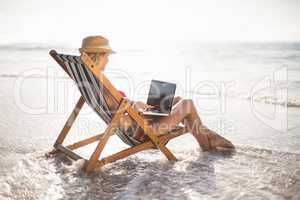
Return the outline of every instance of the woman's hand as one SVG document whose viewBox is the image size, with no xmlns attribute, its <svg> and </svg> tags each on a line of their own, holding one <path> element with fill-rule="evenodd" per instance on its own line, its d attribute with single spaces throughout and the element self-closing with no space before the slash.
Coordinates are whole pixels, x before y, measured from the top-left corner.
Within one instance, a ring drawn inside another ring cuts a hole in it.
<svg viewBox="0 0 300 200">
<path fill-rule="evenodd" d="M 135 109 L 139 112 L 142 112 L 148 110 L 146 109 L 154 108 L 154 106 L 146 104 L 140 101 L 135 102 L 133 103 L 134 109 Z"/>
</svg>

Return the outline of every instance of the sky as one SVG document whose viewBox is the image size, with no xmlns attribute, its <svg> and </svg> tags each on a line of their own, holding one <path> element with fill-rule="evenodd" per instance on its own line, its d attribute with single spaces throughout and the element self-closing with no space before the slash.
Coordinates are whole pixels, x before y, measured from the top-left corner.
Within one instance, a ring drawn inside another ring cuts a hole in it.
<svg viewBox="0 0 300 200">
<path fill-rule="evenodd" d="M 227 42 L 233 41 L 241 42 L 264 41 L 300 41 L 300 1 L 296 0 L 189 0 L 182 1 L 176 0 L 129 0 L 125 1 L 109 0 L 93 0 L 79 1 L 53 0 L 49 1 L 31 0 L 22 1 L 16 0 L 0 0 L 0 44 L 29 43 L 47 44 L 76 46 L 80 45 L 82 38 L 89 35 L 103 35 L 109 38 L 111 42 L 123 46 L 130 46 L 135 47 L 156 45 L 162 42 L 186 43 L 201 42 Z"/>
</svg>

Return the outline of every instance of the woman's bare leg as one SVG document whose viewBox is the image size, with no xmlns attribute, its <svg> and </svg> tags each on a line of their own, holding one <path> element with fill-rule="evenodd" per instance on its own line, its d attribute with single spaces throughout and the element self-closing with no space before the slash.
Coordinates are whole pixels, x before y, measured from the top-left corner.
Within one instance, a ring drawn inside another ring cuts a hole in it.
<svg viewBox="0 0 300 200">
<path fill-rule="evenodd" d="M 177 103 L 183 99 L 181 96 L 178 96 L 174 97 L 172 104 L 173 106 L 177 104 Z"/>
<path fill-rule="evenodd" d="M 203 151 L 209 150 L 211 148 L 220 147 L 233 148 L 233 145 L 229 141 L 203 126 L 202 122 L 200 118 L 194 105 L 192 100 L 183 99 L 176 104 L 172 110 L 171 114 L 167 117 L 160 118 L 153 123 L 154 128 L 161 133 L 168 132 L 172 130 L 177 126 L 179 122 L 183 122 L 195 138 L 199 144 Z"/>
</svg>

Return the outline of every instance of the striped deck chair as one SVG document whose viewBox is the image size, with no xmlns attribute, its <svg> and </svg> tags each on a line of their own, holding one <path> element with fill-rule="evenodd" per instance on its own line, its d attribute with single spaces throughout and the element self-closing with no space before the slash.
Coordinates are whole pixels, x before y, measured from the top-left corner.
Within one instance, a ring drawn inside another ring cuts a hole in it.
<svg viewBox="0 0 300 200">
<path fill-rule="evenodd" d="M 80 57 L 71 55 L 59 54 L 55 51 L 51 49 L 50 54 L 55 60 L 76 84 L 81 94 L 81 96 L 78 101 L 60 133 L 54 145 L 54 150 L 49 153 L 54 154 L 63 153 L 74 160 L 83 159 L 80 155 L 76 154 L 73 150 L 98 141 L 97 147 L 88 160 L 85 160 L 83 170 L 88 173 L 101 169 L 104 165 L 126 157 L 144 150 L 155 148 L 159 150 L 171 161 L 176 161 L 176 158 L 166 146 L 166 143 L 170 140 L 186 133 L 187 133 L 187 129 L 184 127 L 177 128 L 173 131 L 166 134 L 160 135 L 154 131 L 151 127 L 147 125 L 147 121 L 135 110 L 132 107 L 129 100 L 123 97 L 100 70 L 96 68 L 93 62 L 87 54 L 83 53 Z M 63 142 L 80 111 L 85 102 L 86 102 L 107 125 L 106 130 L 102 133 L 72 144 L 64 146 Z M 133 120 L 147 135 L 149 139 L 145 142 L 141 142 L 121 131 L 120 126 L 121 120 L 124 113 L 128 113 Z M 114 154 L 98 160 L 108 140 L 115 133 L 122 141 L 130 146 L 130 147 Z M 103 94 L 104 91 L 110 93 L 114 101 L 119 105 L 117 110 L 113 112 L 108 107 Z"/>
</svg>

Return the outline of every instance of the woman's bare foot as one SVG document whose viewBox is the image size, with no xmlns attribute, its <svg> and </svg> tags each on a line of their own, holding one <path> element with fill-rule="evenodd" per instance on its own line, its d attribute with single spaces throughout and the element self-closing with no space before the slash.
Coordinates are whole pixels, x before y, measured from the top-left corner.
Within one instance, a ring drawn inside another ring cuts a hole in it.
<svg viewBox="0 0 300 200">
<path fill-rule="evenodd" d="M 210 132 L 206 133 L 207 136 L 210 144 L 210 150 L 215 149 L 219 149 L 223 150 L 224 148 L 228 150 L 229 149 L 233 149 L 235 148 L 233 144 L 229 141 L 223 137 L 212 131 L 208 131 Z"/>
<path fill-rule="evenodd" d="M 209 148 L 208 150 L 218 149 L 221 150 L 230 150 L 234 149 L 234 145 L 229 141 L 223 137 L 219 135 L 213 131 L 209 129 L 205 126 L 202 126 L 202 128 L 201 132 L 207 137 L 209 145 L 208 144 Z"/>
</svg>

